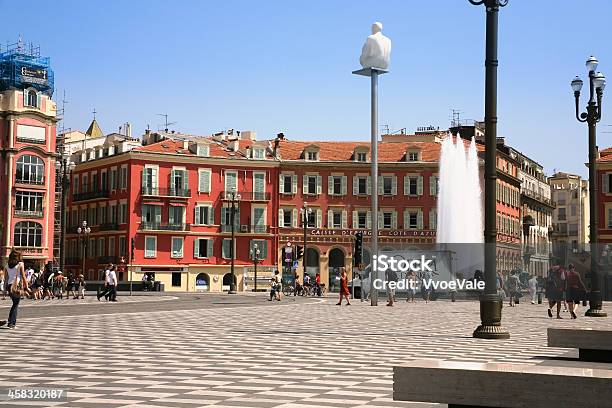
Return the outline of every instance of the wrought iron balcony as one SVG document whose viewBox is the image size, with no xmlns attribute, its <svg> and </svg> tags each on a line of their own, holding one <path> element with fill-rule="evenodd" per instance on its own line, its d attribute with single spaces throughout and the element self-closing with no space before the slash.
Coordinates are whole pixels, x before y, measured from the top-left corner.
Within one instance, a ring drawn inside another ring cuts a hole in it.
<svg viewBox="0 0 612 408">
<path fill-rule="evenodd" d="M 232 231 L 232 227 L 231 224 L 226 225 L 224 224 L 220 226 L 221 228 L 221 232 L 230 232 Z M 235 224 L 234 227 L 234 232 L 236 233 L 240 233 L 241 225 L 237 224 Z"/>
<path fill-rule="evenodd" d="M 554 208 L 555 206 L 556 208 L 556 203 L 549 198 L 545 197 L 542 195 L 531 190 L 525 189 L 521 189 L 521 193 L 525 196 Z"/>
<path fill-rule="evenodd" d="M 230 191 L 223 191 L 221 195 L 222 199 L 227 201 L 232 200 L 233 194 L 240 196 L 239 200 L 236 196 L 236 200 L 243 201 L 269 201 L 271 198 L 271 193 L 267 192 L 243 191 L 238 192 Z"/>
<path fill-rule="evenodd" d="M 117 223 L 103 223 L 99 225 L 99 231 L 112 231 L 119 230 L 119 224 Z"/>
<path fill-rule="evenodd" d="M 19 177 L 17 177 L 15 181 L 17 185 L 18 184 L 37 185 L 44 185 L 45 181 L 44 177 L 42 177 L 35 179 L 26 179 Z"/>
<path fill-rule="evenodd" d="M 183 197 L 187 198 L 191 197 L 191 189 L 183 189 L 167 188 L 155 187 L 143 186 L 141 189 L 141 196 L 162 197 Z"/>
<path fill-rule="evenodd" d="M 81 193 L 73 194 L 73 202 L 82 201 L 100 198 L 108 198 L 109 196 L 109 190 L 105 189 L 103 190 L 99 190 Z"/>
<path fill-rule="evenodd" d="M 267 233 L 269 228 L 269 226 L 267 225 L 251 225 L 250 227 L 250 231 L 253 233 Z"/>
<path fill-rule="evenodd" d="M 147 231 L 190 231 L 190 224 L 182 223 L 167 223 L 145 222 L 141 222 L 140 226 L 140 230 Z"/>
<path fill-rule="evenodd" d="M 266 233 L 270 230 L 268 225 L 243 225 L 245 224 L 240 225 L 236 224 L 234 227 L 234 233 Z M 232 230 L 231 224 L 227 225 L 221 225 L 221 232 L 231 232 Z"/>
<path fill-rule="evenodd" d="M 38 218 L 43 217 L 43 211 L 42 209 L 34 210 L 23 210 L 15 209 L 13 214 L 17 217 L 22 217 L 26 218 L 29 217 L 33 217 Z"/>
</svg>

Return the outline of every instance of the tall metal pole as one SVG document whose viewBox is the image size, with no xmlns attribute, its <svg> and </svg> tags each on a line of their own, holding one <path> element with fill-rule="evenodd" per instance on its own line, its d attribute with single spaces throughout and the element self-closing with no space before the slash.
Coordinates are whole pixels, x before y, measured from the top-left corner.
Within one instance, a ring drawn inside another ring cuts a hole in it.
<svg viewBox="0 0 612 408">
<path fill-rule="evenodd" d="M 307 206 L 305 202 L 304 204 L 302 213 L 303 235 L 303 276 L 302 278 L 304 279 L 307 273 L 307 225 L 308 219 Z"/>
<path fill-rule="evenodd" d="M 374 260 L 378 255 L 378 162 L 378 70 L 372 69 L 371 72 L 371 218 L 372 234 L 371 238 L 372 252 L 372 256 L 370 280 L 370 294 L 371 306 L 377 306 L 378 302 L 378 292 L 374 287 L 374 282 L 378 277 L 378 273 L 376 268 L 374 268 Z"/>
<path fill-rule="evenodd" d="M 497 123 L 497 73 L 498 61 L 497 57 L 498 37 L 498 17 L 499 7 L 507 5 L 507 0 L 469 0 L 471 4 L 486 6 L 486 48 L 485 71 L 485 201 L 484 205 L 485 215 L 484 237 L 485 241 L 485 290 L 480 299 L 480 310 L 481 324 L 473 333 L 473 337 L 488 339 L 506 339 L 510 337 L 510 333 L 501 326 L 503 301 L 497 293 L 496 248 L 497 229 L 496 224 L 496 199 L 497 177 L 496 157 L 497 141 L 496 129 Z"/>
<path fill-rule="evenodd" d="M 254 291 L 257 292 L 257 267 L 258 257 L 256 253 L 255 252 L 254 259 Z"/>
<path fill-rule="evenodd" d="M 66 201 L 67 195 L 66 193 L 69 185 L 67 171 L 67 162 L 64 158 L 62 164 L 63 169 L 62 176 L 61 208 L 60 221 L 61 224 L 60 229 L 60 270 L 65 271 L 65 262 L 66 252 L 65 247 L 66 225 Z"/>
</svg>

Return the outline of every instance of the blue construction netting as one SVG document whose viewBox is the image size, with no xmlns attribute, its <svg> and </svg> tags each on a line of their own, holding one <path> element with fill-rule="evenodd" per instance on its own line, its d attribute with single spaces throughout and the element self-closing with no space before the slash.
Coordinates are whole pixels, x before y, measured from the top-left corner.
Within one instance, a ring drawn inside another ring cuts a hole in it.
<svg viewBox="0 0 612 408">
<path fill-rule="evenodd" d="M 50 67 L 50 59 L 47 57 L 41 57 L 38 51 L 28 51 L 23 49 L 23 47 L 16 47 L 0 52 L 0 90 L 15 89 L 23 89 L 32 87 L 43 93 L 51 97 L 54 89 L 54 75 L 53 71 Z"/>
</svg>

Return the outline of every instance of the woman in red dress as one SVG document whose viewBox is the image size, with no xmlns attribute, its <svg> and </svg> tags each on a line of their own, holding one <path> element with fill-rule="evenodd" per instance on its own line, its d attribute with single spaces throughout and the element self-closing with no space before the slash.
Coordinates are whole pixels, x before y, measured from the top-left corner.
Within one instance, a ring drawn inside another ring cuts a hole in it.
<svg viewBox="0 0 612 408">
<path fill-rule="evenodd" d="M 338 301 L 337 305 L 341 305 L 342 303 L 343 296 L 346 297 L 347 303 L 347 305 L 350 305 L 349 295 L 350 293 L 348 287 L 348 278 L 344 268 L 342 266 L 341 270 L 340 281 L 340 294 L 339 303 Z"/>
</svg>

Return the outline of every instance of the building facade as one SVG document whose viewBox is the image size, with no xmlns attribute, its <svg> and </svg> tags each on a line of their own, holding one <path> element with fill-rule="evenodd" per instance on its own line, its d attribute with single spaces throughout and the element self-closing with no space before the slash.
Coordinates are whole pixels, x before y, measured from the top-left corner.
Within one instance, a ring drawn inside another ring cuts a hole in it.
<svg viewBox="0 0 612 408">
<path fill-rule="evenodd" d="M 598 238 L 601 243 L 612 244 L 612 148 L 601 150 L 597 162 L 597 182 L 600 183 L 599 188 L 598 202 L 599 220 Z"/>
<path fill-rule="evenodd" d="M 51 99 L 53 91 L 53 74 L 47 57 L 41 57 L 37 49 L 26 50 L 20 43 L 0 53 L 0 148 L 2 152 L 0 159 L 2 170 L 0 174 L 0 186 L 4 194 L 0 195 L 0 232 L 0 255 L 4 260 L 13 248 L 20 251 L 26 264 L 40 269 L 48 260 L 53 260 L 54 228 L 56 141 L 56 105 Z"/>
<path fill-rule="evenodd" d="M 277 196 L 276 186 L 278 162 L 269 155 L 267 145 L 248 139 L 222 139 L 166 140 L 123 152 L 116 149 L 109 156 L 87 158 L 77 165 L 73 173 L 70 198 L 68 206 L 69 232 L 67 239 L 68 257 L 66 262 L 68 270 L 81 271 L 84 258 L 87 279 L 98 280 L 106 264 L 119 262 L 122 256 L 128 264 L 126 272 L 119 274 L 119 281 L 139 280 L 145 272 L 164 284 L 165 290 L 204 290 L 220 291 L 230 286 L 232 227 L 231 218 L 234 211 L 235 256 L 234 269 L 239 289 L 254 285 L 254 266 L 252 251 L 257 248 L 258 283 L 263 284 L 271 277 L 277 248 L 275 224 L 276 204 L 272 198 Z M 88 237 L 76 230 L 84 222 L 92 229 Z"/>
<path fill-rule="evenodd" d="M 524 270 L 537 276 L 546 277 L 550 266 L 551 243 L 548 232 L 552 229 L 552 214 L 556 205 L 551 198 L 551 188 L 542 166 L 522 153 L 510 147 L 510 154 L 518 163 L 518 177 L 521 182 L 520 189 L 522 224 L 521 230 Z"/>
</svg>

